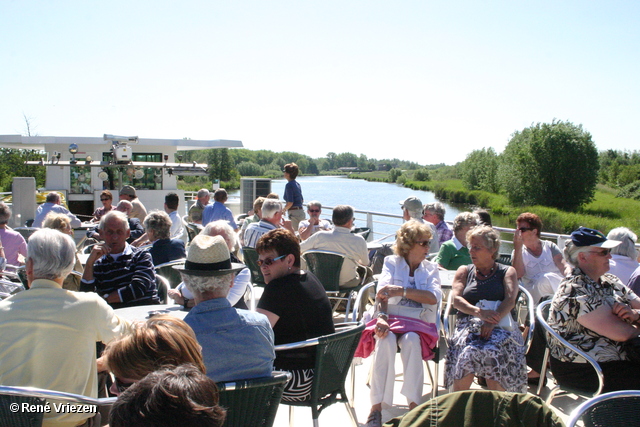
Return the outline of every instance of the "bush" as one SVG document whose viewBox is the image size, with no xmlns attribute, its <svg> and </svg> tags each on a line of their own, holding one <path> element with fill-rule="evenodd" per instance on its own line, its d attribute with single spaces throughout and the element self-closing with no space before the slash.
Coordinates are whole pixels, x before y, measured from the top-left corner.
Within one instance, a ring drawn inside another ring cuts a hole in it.
<svg viewBox="0 0 640 427">
<path fill-rule="evenodd" d="M 499 193 L 499 186 L 497 177 L 498 169 L 498 157 L 493 148 L 486 149 L 484 148 L 481 150 L 475 150 L 470 153 L 462 163 L 459 168 L 461 178 L 468 189 L 473 190 L 481 190 L 495 193 Z"/>
<path fill-rule="evenodd" d="M 571 123 L 554 120 L 551 124 L 537 124 L 514 134 L 501 157 L 499 172 L 499 179 L 511 202 L 520 205 L 540 205 L 556 207 L 565 210 L 573 210 L 592 200 L 595 193 L 599 167 L 598 153 L 589 133 Z"/>
<path fill-rule="evenodd" d="M 260 176 L 264 173 L 264 168 L 256 163 L 255 162 L 243 161 L 236 166 L 238 173 L 242 176 Z"/>
</svg>

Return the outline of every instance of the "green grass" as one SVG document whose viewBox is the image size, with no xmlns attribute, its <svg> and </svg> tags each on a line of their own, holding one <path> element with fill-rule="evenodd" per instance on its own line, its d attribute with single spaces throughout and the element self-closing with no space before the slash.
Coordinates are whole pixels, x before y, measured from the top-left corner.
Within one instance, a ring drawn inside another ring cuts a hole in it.
<svg viewBox="0 0 640 427">
<path fill-rule="evenodd" d="M 415 181 L 407 180 L 404 185 L 415 190 L 431 191 L 440 199 L 455 204 L 467 204 L 471 208 L 479 207 L 489 210 L 496 219 L 497 225 L 512 226 L 520 213 L 527 212 L 533 212 L 540 216 L 544 225 L 544 231 L 556 233 L 569 233 L 579 227 L 584 226 L 600 230 L 605 234 L 613 228 L 623 226 L 628 228 L 640 235 L 640 201 L 616 197 L 616 190 L 598 184 L 594 200 L 575 212 L 569 212 L 545 206 L 514 206 L 509 203 L 507 197 L 503 195 L 481 191 L 472 191 L 465 188 L 461 180 L 427 181 Z M 350 177 L 378 181 L 387 181 L 379 178 L 387 172 L 376 172 L 355 174 Z"/>
</svg>

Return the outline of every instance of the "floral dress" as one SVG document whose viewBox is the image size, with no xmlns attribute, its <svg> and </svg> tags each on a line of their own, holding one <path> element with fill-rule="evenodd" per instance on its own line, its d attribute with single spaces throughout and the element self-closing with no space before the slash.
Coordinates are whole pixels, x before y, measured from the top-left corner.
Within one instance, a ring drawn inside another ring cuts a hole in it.
<svg viewBox="0 0 640 427">
<path fill-rule="evenodd" d="M 526 367 L 523 337 L 519 330 L 509 331 L 496 327 L 488 339 L 481 338 L 480 331 L 483 321 L 476 317 L 459 313 L 455 332 L 449 340 L 445 366 L 445 379 L 446 387 L 451 387 L 454 381 L 470 374 L 474 374 L 499 382 L 508 392 L 519 392 L 523 393 L 527 391 Z M 462 295 L 469 303 L 476 304 L 480 299 L 495 300 L 504 300 L 504 278 L 508 267 L 497 263 L 497 271 L 487 279 L 481 281 L 476 275 L 475 265 L 468 266 L 467 283 Z"/>
</svg>

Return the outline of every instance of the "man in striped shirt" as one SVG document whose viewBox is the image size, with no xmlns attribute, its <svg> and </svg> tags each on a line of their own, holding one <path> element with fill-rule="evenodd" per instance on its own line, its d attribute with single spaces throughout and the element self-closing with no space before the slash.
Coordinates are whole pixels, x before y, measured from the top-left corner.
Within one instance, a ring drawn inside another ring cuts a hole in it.
<svg viewBox="0 0 640 427">
<path fill-rule="evenodd" d="M 81 291 L 95 291 L 111 305 L 114 309 L 119 308 L 140 305 L 159 304 L 154 267 L 150 253 L 145 250 L 141 250 L 129 245 L 126 241 L 130 233 L 127 217 L 122 212 L 112 211 L 102 217 L 98 228 L 101 238 L 104 242 L 94 246 L 86 264 L 81 284 Z"/>
<path fill-rule="evenodd" d="M 258 240 L 262 235 L 276 228 L 282 227 L 283 207 L 282 203 L 280 201 L 273 199 L 266 199 L 262 206 L 262 219 L 258 222 L 250 223 L 246 230 L 243 237 L 243 246 L 248 247 L 255 248 Z M 288 229 L 292 231 L 289 220 L 289 225 Z"/>
</svg>

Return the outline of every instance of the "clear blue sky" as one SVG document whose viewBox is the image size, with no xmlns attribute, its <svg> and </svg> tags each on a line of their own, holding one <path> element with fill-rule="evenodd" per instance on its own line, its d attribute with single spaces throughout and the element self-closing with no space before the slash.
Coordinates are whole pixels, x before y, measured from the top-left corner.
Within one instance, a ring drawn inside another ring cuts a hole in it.
<svg viewBox="0 0 640 427">
<path fill-rule="evenodd" d="M 640 149 L 637 120 L 640 116 L 640 1 L 385 1 L 317 0 L 195 1 L 61 1 L 1 0 L 0 5 L 0 134 L 26 133 L 23 114 L 29 117 L 36 133 L 43 136 L 100 136 L 105 133 L 155 138 L 238 139 L 249 149 L 291 150 L 319 158 L 331 151 L 364 154 L 371 158 L 406 158 L 422 164 L 457 163 L 473 150 L 491 146 L 501 153 L 513 132 L 537 122 L 549 122 L 555 118 L 580 124 L 591 133 L 598 149 Z"/>
</svg>

